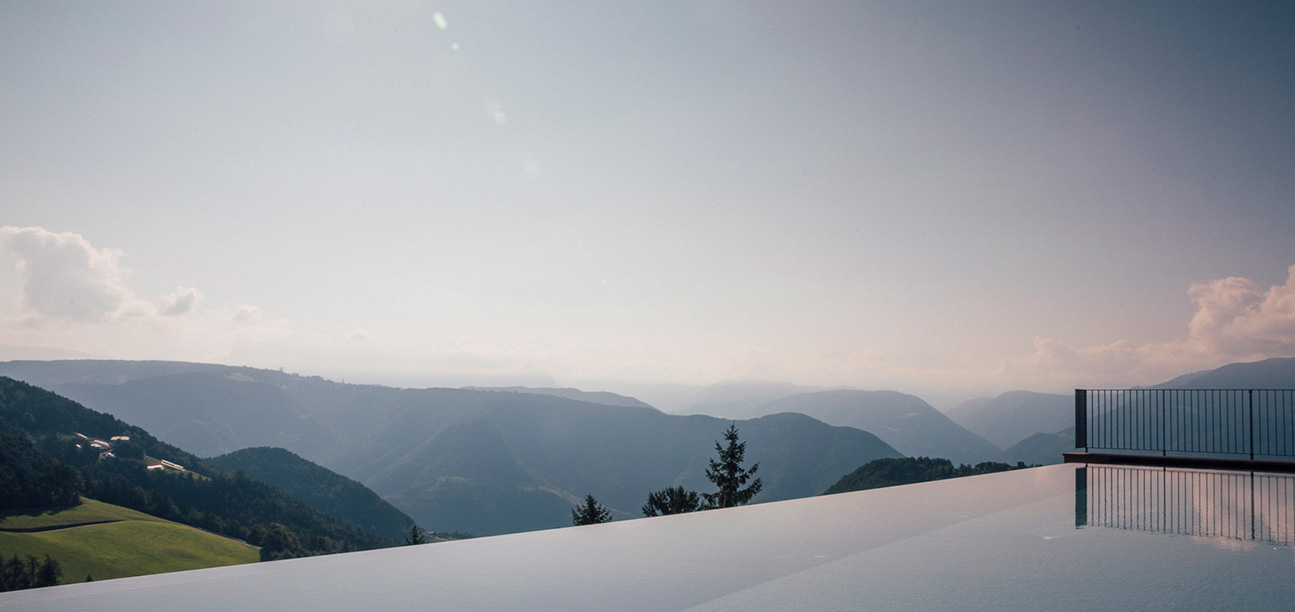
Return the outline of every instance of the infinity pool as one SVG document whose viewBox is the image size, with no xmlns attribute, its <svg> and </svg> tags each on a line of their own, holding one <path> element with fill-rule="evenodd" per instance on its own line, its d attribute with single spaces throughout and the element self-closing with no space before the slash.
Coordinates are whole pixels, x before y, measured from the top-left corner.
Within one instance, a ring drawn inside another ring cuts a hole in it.
<svg viewBox="0 0 1295 612">
<path fill-rule="evenodd" d="M 0 594 L 0 608 L 7 610 L 286 610 L 631 610 L 1229 610 L 1289 609 L 1295 601 L 1295 551 L 1291 550 L 1295 479 L 1282 475 L 1065 464 L 975 477 L 689 514 L 418 546 L 192 571 Z"/>
</svg>

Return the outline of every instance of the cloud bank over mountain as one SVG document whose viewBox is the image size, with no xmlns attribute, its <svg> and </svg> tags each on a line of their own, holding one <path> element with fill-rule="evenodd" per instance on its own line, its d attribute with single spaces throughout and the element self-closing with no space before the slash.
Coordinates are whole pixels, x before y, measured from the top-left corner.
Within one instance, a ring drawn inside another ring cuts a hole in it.
<svg viewBox="0 0 1295 612">
<path fill-rule="evenodd" d="M 1036 338 L 1034 352 L 1029 356 L 1005 363 L 1004 374 L 1008 376 L 1035 375 L 1043 380 L 1064 381 L 1081 386 L 1145 384 L 1153 380 L 1171 377 L 1180 372 L 1213 368 L 1227 363 L 1256 361 L 1268 358 L 1295 356 L 1295 265 L 1291 265 L 1286 283 L 1264 289 L 1252 280 L 1241 277 L 1230 277 L 1192 284 L 1187 293 L 1197 310 L 1188 325 L 1186 338 L 1176 341 L 1139 345 L 1120 340 L 1104 345 L 1075 348 L 1051 338 Z"/>
</svg>

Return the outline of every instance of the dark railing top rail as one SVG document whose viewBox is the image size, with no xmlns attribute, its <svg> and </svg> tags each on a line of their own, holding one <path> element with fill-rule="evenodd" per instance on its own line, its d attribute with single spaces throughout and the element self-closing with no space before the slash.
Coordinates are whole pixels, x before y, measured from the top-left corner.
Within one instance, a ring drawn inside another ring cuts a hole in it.
<svg viewBox="0 0 1295 612">
<path fill-rule="evenodd" d="M 1295 459 L 1295 389 L 1076 389 L 1075 394 L 1075 432 L 1077 448 L 1140 453 L 1158 453 L 1162 455 L 1257 457 Z"/>
</svg>

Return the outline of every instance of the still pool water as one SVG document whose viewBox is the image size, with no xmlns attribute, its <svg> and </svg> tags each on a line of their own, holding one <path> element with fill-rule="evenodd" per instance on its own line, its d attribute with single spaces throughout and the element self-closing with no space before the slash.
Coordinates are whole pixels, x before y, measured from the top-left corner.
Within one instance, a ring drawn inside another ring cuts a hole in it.
<svg viewBox="0 0 1295 612">
<path fill-rule="evenodd" d="M 435 544 L 159 575 L 0 594 L 0 610 L 194 611 L 265 610 L 316 612 L 323 610 L 701 610 L 1287 610 L 1295 606 L 1295 551 L 1291 549 L 1295 483 L 1291 476 L 1067 464 L 952 480 L 689 514 Z"/>
</svg>

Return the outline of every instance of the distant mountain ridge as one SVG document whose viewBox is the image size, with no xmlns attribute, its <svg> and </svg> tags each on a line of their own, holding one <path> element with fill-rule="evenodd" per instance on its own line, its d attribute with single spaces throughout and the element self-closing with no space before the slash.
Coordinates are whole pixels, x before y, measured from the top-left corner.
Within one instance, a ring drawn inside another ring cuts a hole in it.
<svg viewBox="0 0 1295 612">
<path fill-rule="evenodd" d="M 34 381 L 46 381 L 82 403 L 158 429 L 212 456 L 251 446 L 276 446 L 363 483 L 428 529 L 485 535 L 568 525 L 570 507 L 590 492 L 622 518 L 636 516 L 648 492 L 676 485 L 708 491 L 703 469 L 728 421 L 712 417 L 668 415 L 648 406 L 598 404 L 550 394 L 462 389 L 408 389 L 346 384 L 269 370 L 168 362 L 18 362 L 0 363 L 0 374 L 12 372 Z M 899 452 L 870 433 L 852 428 L 834 427 L 798 414 L 737 422 L 743 439 L 748 442 L 748 460 L 760 463 L 765 486 L 757 503 L 817 494 L 847 472 L 872 459 L 899 456 Z"/>
<path fill-rule="evenodd" d="M 590 392 L 572 388 L 560 388 L 542 387 L 538 388 L 514 386 L 510 387 L 485 387 L 469 386 L 462 388 L 468 390 L 489 391 L 513 393 L 527 393 L 548 395 L 609 406 L 620 406 L 640 408 L 654 408 L 654 407 L 635 398 L 608 392 Z"/>
<path fill-rule="evenodd" d="M 746 419 L 755 418 L 770 414 L 761 407 L 770 402 L 800 393 L 820 391 L 827 389 L 806 387 L 789 383 L 785 383 L 755 380 L 739 380 L 718 383 L 702 389 L 692 397 L 689 407 L 673 411 L 678 414 L 700 414 L 731 419 Z"/>
<path fill-rule="evenodd" d="M 1025 391 L 1010 391 L 993 398 L 981 398 L 968 401 L 948 410 L 946 414 L 951 419 L 988 440 L 1003 449 L 1007 449 L 1035 433 L 1044 432 L 1055 432 L 1074 424 L 1074 402 L 1073 395 L 1050 394 Z"/>
<path fill-rule="evenodd" d="M 0 374 L 13 378 L 26 381 L 37 380 L 43 389 L 67 383 L 92 383 L 103 384 L 122 383 L 130 380 L 188 372 L 231 373 L 237 372 L 240 368 L 214 364 L 152 360 L 137 361 L 80 359 L 82 360 L 55 360 L 47 361 L 21 360 L 0 362 Z"/>
<path fill-rule="evenodd" d="M 999 461 L 1010 463 L 1022 462 L 1028 465 L 1049 465 L 1063 462 L 1063 454 L 1074 450 L 1075 435 L 1073 426 L 1056 433 L 1036 433 L 1029 436 L 1005 450 Z"/>
<path fill-rule="evenodd" d="M 833 425 L 853 427 L 871 432 L 905 455 L 946 458 L 956 463 L 977 463 L 998 458 L 1001 450 L 988 441 L 959 425 L 918 397 L 893 391 L 832 390 L 796 394 L 763 404 L 759 409 L 763 413 L 795 412 L 807 415 Z"/>
<path fill-rule="evenodd" d="M 1212 370 L 1196 372 L 1178 377 L 1152 387 L 1153 388 L 1216 388 L 1275 389 L 1280 388 L 1295 389 L 1295 358 L 1272 358 L 1255 362 L 1238 363 L 1228 364 Z"/>
<path fill-rule="evenodd" d="M 239 372 L 221 374 L 199 371 L 189 371 L 129 380 L 110 384 L 74 382 L 54 385 L 53 389 L 66 396 L 129 421 L 144 423 L 159 436 L 202 455 L 212 456 L 245 448 L 268 446 L 293 446 L 313 453 L 320 452 L 317 448 L 335 444 L 335 435 L 280 385 L 263 383 Z M 148 398 L 148 403 L 141 403 L 139 398 Z"/>
</svg>

